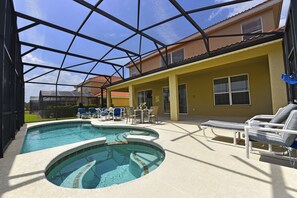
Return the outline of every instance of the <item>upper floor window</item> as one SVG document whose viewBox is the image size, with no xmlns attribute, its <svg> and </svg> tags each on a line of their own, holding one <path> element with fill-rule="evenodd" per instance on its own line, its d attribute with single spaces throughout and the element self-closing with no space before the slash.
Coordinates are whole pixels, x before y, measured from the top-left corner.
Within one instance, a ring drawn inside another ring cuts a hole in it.
<svg viewBox="0 0 297 198">
<path fill-rule="evenodd" d="M 250 104 L 250 98 L 249 85 L 248 76 L 249 75 L 245 74 L 244 75 L 232 76 L 216 79 L 214 79 L 214 97 L 215 105 L 229 105 L 246 104 Z"/>
<path fill-rule="evenodd" d="M 176 51 L 170 53 L 169 52 L 167 56 L 168 60 L 168 64 L 174 63 L 177 62 L 184 60 L 184 49 L 183 48 Z M 161 67 L 167 66 L 166 65 L 162 58 L 161 59 Z"/>
<path fill-rule="evenodd" d="M 171 64 L 171 53 L 169 53 L 167 54 L 168 64 Z M 161 57 L 161 67 L 165 67 L 166 65 L 166 64 Z M 165 55 L 162 56 L 165 58 Z"/>
<path fill-rule="evenodd" d="M 184 59 L 184 49 L 179 49 L 179 50 L 172 52 L 172 63 L 179 62 L 179 61 L 183 61 Z"/>
<path fill-rule="evenodd" d="M 258 18 L 253 20 L 242 24 L 242 32 L 243 34 L 248 33 L 257 33 L 262 32 L 262 22 L 261 18 Z M 244 35 L 243 37 L 243 41 L 244 40 L 248 39 L 254 36 L 252 35 Z"/>
<path fill-rule="evenodd" d="M 131 71 L 131 75 L 129 76 L 136 76 L 136 67 L 132 67 L 130 71 Z"/>
</svg>

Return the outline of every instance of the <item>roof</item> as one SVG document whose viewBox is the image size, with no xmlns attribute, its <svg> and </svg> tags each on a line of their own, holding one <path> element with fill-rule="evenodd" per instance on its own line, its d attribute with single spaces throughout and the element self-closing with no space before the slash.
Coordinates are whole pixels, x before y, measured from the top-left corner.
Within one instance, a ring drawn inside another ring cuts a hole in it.
<svg viewBox="0 0 297 198">
<path fill-rule="evenodd" d="M 75 91 L 57 91 L 57 97 L 81 97 L 81 92 Z M 43 97 L 56 97 L 56 91 L 40 91 L 40 96 Z M 95 96 L 91 93 L 83 93 L 82 97 L 97 97 Z"/>
<path fill-rule="evenodd" d="M 282 0 L 276 0 L 273 2 L 274 0 L 267 0 L 255 6 L 241 12 L 227 18 L 209 26 L 203 29 L 206 32 L 211 31 L 215 31 L 210 29 L 218 29 L 220 24 L 227 23 L 233 19 L 246 13 L 252 10 L 256 10 L 256 8 L 260 8 L 259 7 L 269 3 L 273 4 L 272 5 L 282 2 Z M 176 43 L 180 42 L 184 42 L 190 40 L 194 38 L 197 38 L 201 36 L 200 32 L 197 32 L 184 38 L 176 42 Z M 142 60 L 143 61 L 147 58 L 151 56 L 156 56 L 160 54 L 157 52 L 153 52 L 143 57 Z M 130 61 L 124 66 L 129 67 L 133 66 L 132 62 Z M 265 6 L 264 8 L 260 10 L 263 10 L 267 9 Z M 177 44 L 173 46 L 181 45 L 183 44 Z M 140 61 L 138 60 L 134 62 L 137 63 Z M 239 18 L 238 20 L 240 20 Z"/>
<path fill-rule="evenodd" d="M 86 81 L 90 81 L 101 82 L 105 83 L 107 80 L 105 77 L 99 76 L 97 77 L 90 78 Z M 121 77 L 113 76 L 111 78 L 112 83 L 113 82 L 114 82 L 118 81 L 122 79 Z"/>
<path fill-rule="evenodd" d="M 98 77 L 93 77 L 86 80 L 84 84 L 88 83 L 89 82 L 94 82 L 101 83 L 101 85 L 105 84 L 109 85 L 107 84 L 110 84 L 105 77 L 101 76 L 96 76 Z M 116 82 L 122 80 L 122 78 L 117 76 L 112 76 L 111 78 L 111 82 Z M 80 83 L 76 86 L 79 86 L 83 83 Z"/>
<path fill-rule="evenodd" d="M 172 64 L 168 65 L 170 69 L 176 67 L 195 62 L 210 58 L 216 56 L 223 54 L 232 52 L 249 47 L 264 43 L 283 38 L 283 35 L 284 27 L 281 28 L 277 28 L 275 31 L 279 32 L 278 33 L 273 35 L 265 34 L 257 36 L 252 37 L 246 40 L 245 40 L 225 46 L 224 47 L 213 50 L 210 54 L 206 53 L 191 57 L 186 59 L 182 61 L 176 62 Z M 165 67 L 161 67 L 156 69 L 148 71 L 149 72 L 142 73 L 142 76 L 144 76 L 161 71 L 169 69 Z M 127 80 L 125 81 L 136 78 L 134 77 L 136 76 L 125 79 Z M 113 85 L 121 83 L 123 81 L 119 81 L 118 83 L 113 84 Z"/>
<path fill-rule="evenodd" d="M 231 44 L 211 51 L 211 55 L 208 55 L 208 53 L 200 54 L 196 56 L 191 57 L 179 62 L 177 62 L 171 65 L 175 66 L 188 63 L 197 61 L 203 59 L 211 57 L 228 52 L 232 51 L 234 49 L 238 50 L 239 49 L 252 46 L 257 44 L 266 42 L 277 39 L 282 38 L 282 35 L 284 28 L 278 28 L 273 31 L 270 32 L 272 32 L 277 31 L 275 32 L 279 32 L 279 34 L 273 35 L 268 35 L 270 34 L 264 35 L 260 35 L 254 36 L 246 40 L 242 40 L 242 41 Z"/>
<path fill-rule="evenodd" d="M 30 96 L 30 101 L 38 101 L 39 99 L 39 97 L 37 96 Z"/>
</svg>

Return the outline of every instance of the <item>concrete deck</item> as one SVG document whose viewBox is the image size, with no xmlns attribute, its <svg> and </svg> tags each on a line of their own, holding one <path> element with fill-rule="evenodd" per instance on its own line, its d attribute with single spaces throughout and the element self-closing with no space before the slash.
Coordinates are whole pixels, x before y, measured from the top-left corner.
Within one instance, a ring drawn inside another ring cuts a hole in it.
<svg viewBox="0 0 297 198">
<path fill-rule="evenodd" d="M 178 122 L 166 122 L 156 125 L 136 125 L 154 129 L 159 133 L 160 139 L 153 141 L 162 146 L 165 150 L 166 156 L 164 161 L 157 169 L 145 176 L 127 183 L 100 189 L 69 189 L 56 186 L 46 180 L 44 173 L 45 168 L 52 159 L 65 151 L 85 143 L 81 142 L 25 154 L 18 154 L 25 134 L 25 126 L 17 135 L 16 140 L 14 140 L 5 153 L 5 157 L 0 160 L 0 195 L 5 198 L 8 197 L 14 198 L 19 197 L 93 197 L 140 197 L 145 198 L 158 197 L 196 197 L 279 197 L 283 198 L 288 197 L 297 197 L 297 170 L 289 167 L 277 165 L 261 161 L 265 160 L 274 163 L 283 163 L 283 161 L 279 161 L 272 158 L 265 158 L 258 155 L 252 154 L 250 159 L 245 159 L 245 151 L 243 148 L 207 141 L 196 121 L 182 121 Z M 111 124 L 126 123 L 122 121 L 117 122 L 101 121 L 95 120 L 99 124 Z M 218 133 L 231 136 L 233 135 L 229 131 L 219 130 Z M 212 136 L 210 132 L 206 134 Z"/>
</svg>

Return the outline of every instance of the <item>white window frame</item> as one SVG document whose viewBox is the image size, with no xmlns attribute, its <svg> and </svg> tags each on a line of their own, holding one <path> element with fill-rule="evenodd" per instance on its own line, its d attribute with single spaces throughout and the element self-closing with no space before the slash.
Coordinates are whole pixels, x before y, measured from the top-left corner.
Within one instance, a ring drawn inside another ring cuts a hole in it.
<svg viewBox="0 0 297 198">
<path fill-rule="evenodd" d="M 250 105 L 252 104 L 251 100 L 250 89 L 250 85 L 249 74 L 247 73 L 242 73 L 244 74 L 239 74 L 228 76 L 227 76 L 216 78 L 213 79 L 213 100 L 214 106 L 231 106 L 246 105 Z M 215 97 L 216 93 L 215 92 L 215 80 L 224 79 L 227 78 L 228 80 L 228 92 L 224 92 L 218 93 L 216 94 L 228 94 L 229 96 L 229 104 L 216 104 Z M 246 75 L 247 77 L 247 82 L 248 80 L 247 87 L 248 85 L 247 90 L 238 91 L 234 91 L 232 92 L 231 87 L 231 78 L 234 77 L 240 76 L 244 76 Z M 243 92 L 248 92 L 249 102 L 248 104 L 233 104 L 232 97 L 232 93 L 236 93 L 240 93 Z"/>
<path fill-rule="evenodd" d="M 185 59 L 185 48 L 183 47 L 181 48 L 180 48 L 171 52 L 168 53 L 168 56 L 170 53 L 170 63 L 173 63 L 173 58 L 172 54 L 175 52 L 180 51 L 178 50 L 183 50 L 184 61 Z M 162 66 L 162 62 L 163 60 L 161 56 L 160 57 L 160 67 L 163 67 L 165 66 Z M 163 58 L 165 55 L 167 54 L 163 54 Z"/>
<path fill-rule="evenodd" d="M 252 21 L 260 19 L 261 23 L 261 30 L 250 32 L 248 33 L 252 33 L 263 32 L 263 21 L 262 16 L 258 17 L 257 17 L 250 20 L 246 21 L 245 22 L 241 24 L 241 32 L 243 35 L 243 25 L 247 23 L 252 22 Z M 242 36 L 242 40 L 244 40 L 244 36 Z"/>
</svg>

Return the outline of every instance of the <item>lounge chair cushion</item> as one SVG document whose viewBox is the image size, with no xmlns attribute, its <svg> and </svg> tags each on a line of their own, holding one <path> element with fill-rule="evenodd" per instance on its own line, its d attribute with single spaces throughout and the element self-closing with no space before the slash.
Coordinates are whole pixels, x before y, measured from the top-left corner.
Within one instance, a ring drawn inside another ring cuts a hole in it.
<svg viewBox="0 0 297 198">
<path fill-rule="evenodd" d="M 297 131 L 297 111 L 295 110 L 293 111 L 292 111 L 284 127 L 284 129 L 293 130 Z M 293 134 L 283 133 L 282 136 L 283 140 L 284 138 L 285 143 L 287 146 L 291 146 L 293 144 L 295 140 L 297 135 Z"/>
<path fill-rule="evenodd" d="M 296 139 L 296 135 L 294 134 L 282 133 L 280 134 L 272 133 L 264 131 L 250 131 L 248 132 L 249 136 L 249 139 L 253 141 L 263 142 L 264 143 L 278 145 L 287 147 L 291 147 L 293 143 L 294 143 Z M 297 110 L 293 110 L 287 120 L 283 129 L 292 130 L 297 130 Z"/>
<path fill-rule="evenodd" d="M 284 142 L 282 137 L 281 136 L 281 135 L 273 133 L 269 133 L 264 131 L 250 131 L 248 132 L 249 136 L 249 140 L 254 141 L 260 142 L 268 144 L 278 145 L 283 146 L 287 146 L 285 142 Z"/>
<path fill-rule="evenodd" d="M 201 123 L 201 126 L 213 127 L 216 128 L 229 129 L 233 130 L 244 131 L 244 128 L 245 124 L 243 123 L 232 122 L 222 121 L 213 120 L 209 120 L 209 121 Z"/>
<path fill-rule="evenodd" d="M 295 104 L 288 104 L 288 105 L 284 107 L 282 111 L 276 115 L 273 119 L 271 119 L 270 123 L 281 123 L 285 122 L 291 112 L 291 111 L 296 110 L 297 110 L 297 105 Z"/>
</svg>

